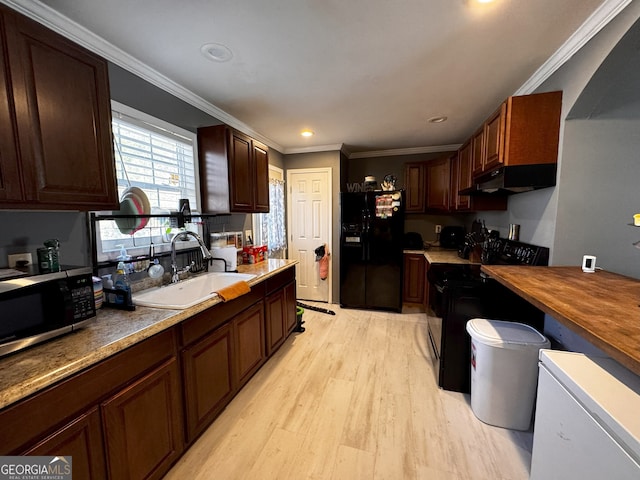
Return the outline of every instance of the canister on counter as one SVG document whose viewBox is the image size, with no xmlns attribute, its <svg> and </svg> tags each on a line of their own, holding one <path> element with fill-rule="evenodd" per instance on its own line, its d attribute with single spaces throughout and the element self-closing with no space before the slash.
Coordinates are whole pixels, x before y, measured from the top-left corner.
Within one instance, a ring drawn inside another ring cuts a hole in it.
<svg viewBox="0 0 640 480">
<path fill-rule="evenodd" d="M 42 247 L 37 249 L 38 262 L 40 273 L 46 273 L 55 272 L 59 271 L 59 267 L 57 250 L 53 247 Z"/>
<path fill-rule="evenodd" d="M 509 229 L 508 239 L 510 240 L 519 241 L 520 225 L 518 224 L 510 224 Z"/>
</svg>

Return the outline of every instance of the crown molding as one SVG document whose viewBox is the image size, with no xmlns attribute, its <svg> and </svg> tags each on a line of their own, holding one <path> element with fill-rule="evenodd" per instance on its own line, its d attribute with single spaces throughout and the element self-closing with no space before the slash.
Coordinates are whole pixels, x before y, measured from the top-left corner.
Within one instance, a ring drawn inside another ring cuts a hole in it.
<svg viewBox="0 0 640 480">
<path fill-rule="evenodd" d="M 288 148 L 284 149 L 283 154 L 287 155 L 292 154 L 312 153 L 316 152 L 337 151 L 344 151 L 343 144 L 332 144 L 328 145 L 312 146 L 306 147 L 292 148 Z"/>
<path fill-rule="evenodd" d="M 598 8 L 569 38 L 519 89 L 513 95 L 524 95 L 532 93 L 565 63 L 591 39 L 626 7 L 633 0 L 605 0 Z"/>
<path fill-rule="evenodd" d="M 283 147 L 253 129 L 244 123 L 165 76 L 108 42 L 89 30 L 57 12 L 48 6 L 34 0 L 0 0 L 0 3 L 4 3 L 15 10 L 73 41 L 113 63 L 142 78 L 148 82 L 212 116 L 224 123 L 244 133 L 278 151 L 282 151 Z"/>
<path fill-rule="evenodd" d="M 450 144 L 448 145 L 433 146 L 396 149 L 383 150 L 366 152 L 356 152 L 349 154 L 349 159 L 368 158 L 377 157 L 410 155 L 414 154 L 435 153 L 454 151 L 458 150 L 462 144 Z"/>
</svg>

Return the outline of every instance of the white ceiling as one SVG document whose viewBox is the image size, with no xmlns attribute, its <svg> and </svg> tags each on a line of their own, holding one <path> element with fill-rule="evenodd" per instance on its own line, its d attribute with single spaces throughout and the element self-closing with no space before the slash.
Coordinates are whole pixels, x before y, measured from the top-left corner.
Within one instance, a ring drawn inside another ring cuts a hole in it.
<svg viewBox="0 0 640 480">
<path fill-rule="evenodd" d="M 376 151 L 460 144 L 509 95 L 531 91 L 579 46 L 611 19 L 630 0 L 496 0 L 493 4 L 479 5 L 470 0 L 43 0 L 1 0 L 90 47 L 112 61 L 212 113 L 216 117 L 256 136 L 283 153 L 319 149 L 342 144 L 351 152 Z M 225 44 L 234 54 L 227 63 L 212 62 L 201 55 L 200 46 L 212 42 Z M 429 124 L 427 118 L 443 115 L 449 117 L 446 123 Z M 317 133 L 308 140 L 298 134 L 305 127 Z"/>
</svg>

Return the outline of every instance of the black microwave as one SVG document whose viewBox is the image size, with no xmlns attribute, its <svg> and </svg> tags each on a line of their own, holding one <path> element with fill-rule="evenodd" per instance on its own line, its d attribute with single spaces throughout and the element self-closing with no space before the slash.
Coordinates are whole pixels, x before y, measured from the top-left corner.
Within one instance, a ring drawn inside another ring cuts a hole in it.
<svg viewBox="0 0 640 480">
<path fill-rule="evenodd" d="M 61 271 L 39 275 L 31 275 L 27 273 L 17 276 L 0 280 L 0 356 L 8 354 L 78 329 L 94 321 L 96 316 L 91 267 L 69 267 Z"/>
</svg>

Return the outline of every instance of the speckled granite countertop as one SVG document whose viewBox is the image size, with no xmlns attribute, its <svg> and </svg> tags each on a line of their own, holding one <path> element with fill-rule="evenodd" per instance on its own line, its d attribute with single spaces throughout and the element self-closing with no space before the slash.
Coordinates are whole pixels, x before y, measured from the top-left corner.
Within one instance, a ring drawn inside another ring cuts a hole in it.
<svg viewBox="0 0 640 480">
<path fill-rule="evenodd" d="M 467 259 L 459 258 L 457 250 L 448 250 L 437 247 L 426 250 L 404 250 L 404 254 L 424 254 L 427 261 L 431 264 L 435 263 L 458 264 L 467 265 L 472 263 Z"/>
<path fill-rule="evenodd" d="M 218 296 L 184 310 L 175 310 L 138 307 L 132 312 L 109 309 L 98 310 L 97 320 L 86 328 L 12 355 L 0 359 L 0 409 L 9 405 L 152 336 L 175 325 L 201 311 L 221 302 Z M 298 262 L 293 260 L 277 260 L 271 259 L 258 264 L 238 266 L 238 272 L 258 275 L 248 284 L 255 285 L 280 272 L 294 266 Z"/>
</svg>

